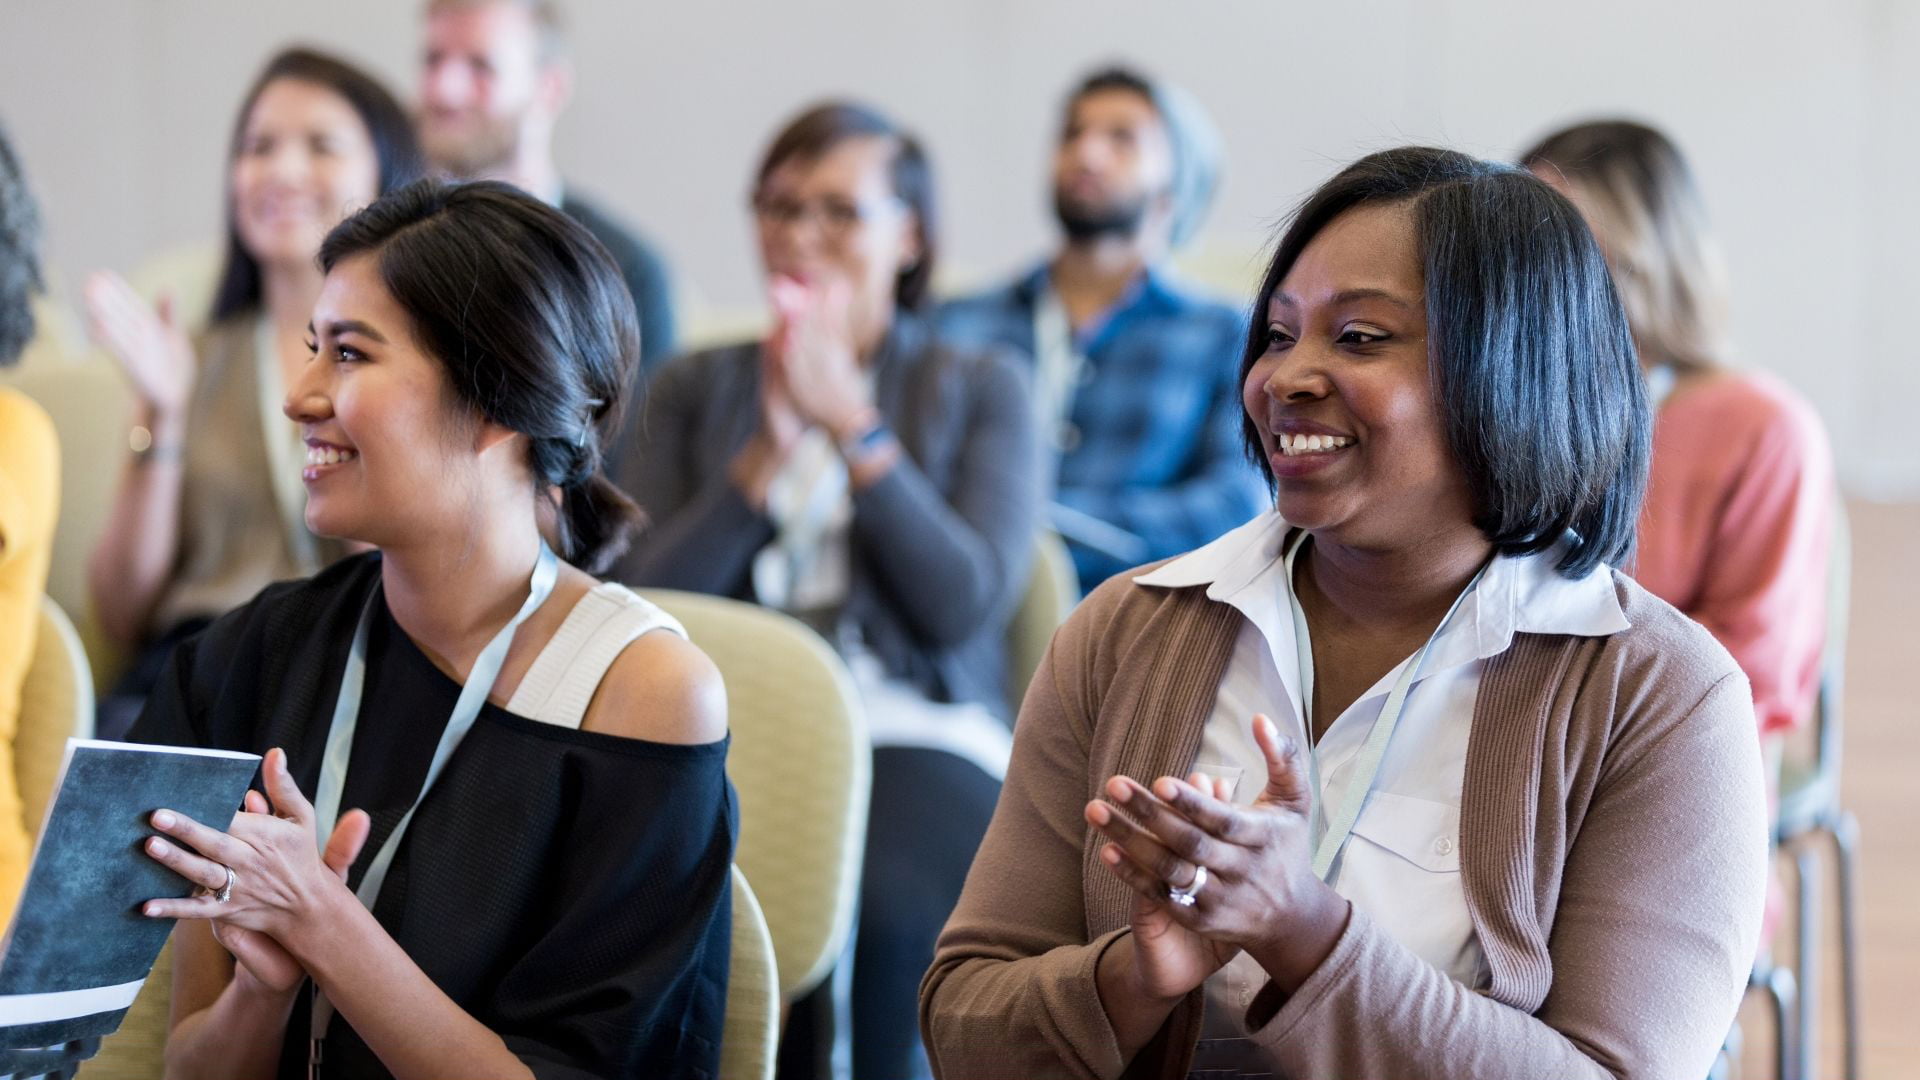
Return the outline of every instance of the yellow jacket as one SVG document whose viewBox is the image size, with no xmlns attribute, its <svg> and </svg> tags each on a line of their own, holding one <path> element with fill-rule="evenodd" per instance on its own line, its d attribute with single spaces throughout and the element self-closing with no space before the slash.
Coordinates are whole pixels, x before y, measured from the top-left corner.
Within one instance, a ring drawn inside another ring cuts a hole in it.
<svg viewBox="0 0 1920 1080">
<path fill-rule="evenodd" d="M 31 851 L 30 833 L 24 818 L 12 759 L 22 685 L 32 657 L 41 601 L 46 586 L 59 500 L 59 452 L 55 429 L 49 417 L 37 404 L 18 392 L 0 386 L 0 923 L 9 917 L 25 878 Z"/>
</svg>

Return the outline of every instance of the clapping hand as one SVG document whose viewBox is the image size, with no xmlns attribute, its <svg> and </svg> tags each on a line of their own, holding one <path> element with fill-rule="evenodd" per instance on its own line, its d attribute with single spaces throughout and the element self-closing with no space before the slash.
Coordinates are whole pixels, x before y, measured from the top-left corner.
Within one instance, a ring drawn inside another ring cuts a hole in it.
<svg viewBox="0 0 1920 1080">
<path fill-rule="evenodd" d="M 1346 926 L 1348 903 L 1316 877 L 1311 867 L 1309 812 L 1313 795 L 1292 740 L 1283 738 L 1266 716 L 1253 718 L 1253 736 L 1267 762 L 1267 786 L 1252 805 L 1241 809 L 1224 800 L 1222 789 L 1198 776 L 1186 782 L 1163 776 L 1149 788 L 1120 776 L 1108 781 L 1105 799 L 1089 804 L 1086 817 L 1109 841 L 1099 852 L 1104 865 L 1130 886 L 1153 912 L 1207 943 L 1222 964 L 1240 949 L 1252 954 L 1283 989 L 1292 989 L 1318 966 Z M 1170 887 L 1191 891 L 1190 905 L 1170 901 Z M 1175 956 L 1190 960 L 1195 949 L 1188 945 Z M 1197 966 L 1169 985 L 1188 981 Z"/>
<path fill-rule="evenodd" d="M 1138 981 L 1137 992 L 1149 1000 L 1169 1000 L 1184 996 L 1232 959 L 1239 949 L 1206 938 L 1175 917 L 1176 908 L 1164 884 L 1156 889 L 1136 889 L 1130 920 L 1135 956 L 1133 972 Z M 1105 790 L 1112 801 L 1096 800 L 1087 804 L 1086 820 L 1109 837 L 1124 835 L 1131 826 L 1114 805 L 1130 806 L 1140 785 L 1123 776 L 1109 779 Z M 1099 853 L 1103 863 L 1125 881 L 1128 875 L 1119 868 L 1128 863 L 1128 856 L 1118 843 L 1107 843 Z M 1197 790 L 1208 790 L 1221 798 L 1227 797 L 1227 782 L 1195 773 L 1188 780 Z"/>
<path fill-rule="evenodd" d="M 778 369 L 781 382 L 798 417 L 808 426 L 821 426 L 837 437 L 846 436 L 846 427 L 872 408 L 872 396 L 860 369 L 858 344 L 855 339 L 851 285 L 835 275 L 804 283 L 782 276 L 775 278 L 771 290 L 778 323 L 768 353 Z"/>
<path fill-rule="evenodd" d="M 808 424 L 797 411 L 788 382 L 786 359 L 793 347 L 794 325 L 808 302 L 806 287 L 791 277 L 776 275 L 769 280 L 769 295 L 775 316 L 775 325 L 762 350 L 762 369 L 759 389 L 760 433 L 770 448 L 782 454 L 793 445 Z"/>
<path fill-rule="evenodd" d="M 188 337 L 176 322 L 170 297 L 162 297 L 157 307 L 149 305 L 121 276 L 110 272 L 98 272 L 90 276 L 83 289 L 91 336 L 113 356 L 132 383 L 142 402 L 161 416 L 178 417 L 184 412 L 195 380 L 195 361 Z"/>
<path fill-rule="evenodd" d="M 350 868 L 367 840 L 371 822 L 364 811 L 352 810 L 341 817 L 322 852 L 315 849 L 313 811 L 288 773 L 284 751 L 272 750 L 262 769 L 272 802 L 254 790 L 247 793 L 244 807 L 224 834 L 169 810 L 153 814 L 153 825 L 178 843 L 154 836 L 146 845 L 150 856 L 202 888 L 194 898 L 150 900 L 142 910 L 152 918 L 208 918 L 215 938 L 233 955 L 248 977 L 270 992 L 287 992 L 297 988 L 308 972 L 275 935 L 284 928 L 284 912 L 298 908 L 298 898 L 331 884 L 343 889 Z M 233 869 L 233 890 L 227 902 L 217 899 L 218 892 L 228 884 L 228 867 Z"/>
</svg>

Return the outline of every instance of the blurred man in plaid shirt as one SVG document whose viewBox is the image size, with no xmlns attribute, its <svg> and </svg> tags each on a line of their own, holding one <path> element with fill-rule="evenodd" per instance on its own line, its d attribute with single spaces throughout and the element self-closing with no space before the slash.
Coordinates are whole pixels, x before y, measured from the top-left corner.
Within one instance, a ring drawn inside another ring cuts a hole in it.
<svg viewBox="0 0 1920 1080">
<path fill-rule="evenodd" d="M 1161 262 L 1196 230 L 1214 193 L 1219 157 L 1218 136 L 1195 102 L 1177 88 L 1113 67 L 1084 78 L 1069 97 L 1054 163 L 1053 201 L 1065 242 L 1056 256 L 1004 287 L 946 304 L 937 316 L 941 335 L 959 345 L 1006 345 L 1032 359 L 1038 426 L 1057 459 L 1052 524 L 1069 541 L 1083 590 L 1124 569 L 1195 548 L 1250 518 L 1265 501 L 1261 480 L 1241 450 L 1238 364 L 1246 333 L 1246 315 L 1228 304 L 1189 291 L 1170 279 Z"/>
</svg>

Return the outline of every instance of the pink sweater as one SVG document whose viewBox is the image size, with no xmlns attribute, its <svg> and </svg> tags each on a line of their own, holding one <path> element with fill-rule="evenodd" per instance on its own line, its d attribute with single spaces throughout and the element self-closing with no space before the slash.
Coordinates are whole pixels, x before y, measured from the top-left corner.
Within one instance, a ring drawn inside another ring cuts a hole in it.
<svg viewBox="0 0 1920 1080">
<path fill-rule="evenodd" d="M 1763 374 L 1738 373 L 1681 382 L 1657 417 L 1649 488 L 1640 527 L 1636 578 L 1644 587 L 1708 628 L 1739 663 L 1751 683 L 1757 720 L 1762 734 L 1778 734 L 1806 722 L 1814 705 L 1825 633 L 1827 570 L 1836 499 L 1830 448 L 1818 415 L 1781 381 Z"/>
</svg>

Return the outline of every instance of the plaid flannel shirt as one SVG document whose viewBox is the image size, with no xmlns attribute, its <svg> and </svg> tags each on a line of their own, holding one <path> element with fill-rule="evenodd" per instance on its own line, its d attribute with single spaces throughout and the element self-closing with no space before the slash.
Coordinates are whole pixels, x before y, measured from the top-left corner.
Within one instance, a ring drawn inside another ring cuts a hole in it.
<svg viewBox="0 0 1920 1080">
<path fill-rule="evenodd" d="M 1124 569 L 1196 548 L 1255 516 L 1268 501 L 1262 477 L 1245 456 L 1241 435 L 1242 406 L 1237 372 L 1247 326 L 1244 314 L 1225 303 L 1180 289 L 1160 270 L 1150 269 L 1119 304 L 1075 335 L 1086 362 L 1059 439 L 1055 500 L 1067 512 L 1091 516 L 1139 538 L 1125 553 L 1096 550 L 1073 542 L 1072 529 L 1062 521 L 1084 591 Z M 1008 347 L 1033 362 L 1034 312 L 1048 286 L 1049 268 L 1044 264 L 1007 286 L 944 304 L 935 316 L 941 338 L 958 345 Z"/>
</svg>

